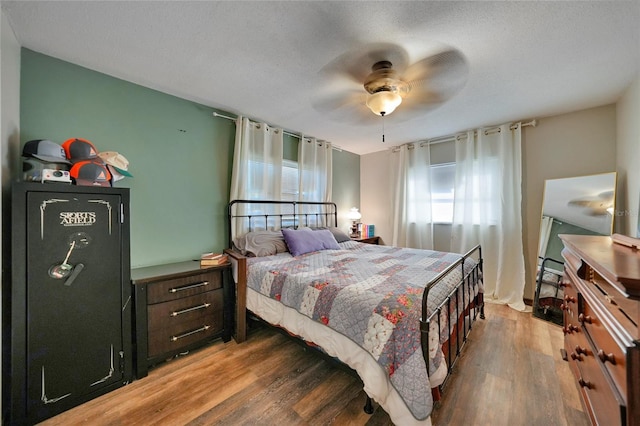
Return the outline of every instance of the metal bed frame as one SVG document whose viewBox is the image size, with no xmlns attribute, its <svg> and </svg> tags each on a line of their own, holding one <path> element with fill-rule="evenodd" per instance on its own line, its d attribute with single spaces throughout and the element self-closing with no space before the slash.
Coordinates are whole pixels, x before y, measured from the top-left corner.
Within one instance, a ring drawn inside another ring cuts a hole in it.
<svg viewBox="0 0 640 426">
<path fill-rule="evenodd" d="M 421 342 L 424 357 L 428 371 L 429 359 L 429 330 L 432 322 L 437 321 L 439 338 L 443 332 L 449 333 L 445 345 L 448 369 L 446 377 L 438 390 L 442 389 L 448 379 L 472 328 L 472 323 L 479 317 L 485 319 L 482 292 L 474 294 L 473 287 L 482 277 L 483 260 L 481 248 L 478 244 L 440 273 L 426 285 L 422 300 L 422 315 L 420 320 Z M 252 231 L 270 229 L 275 230 L 288 227 L 295 228 L 302 226 L 337 226 L 337 207 L 335 203 L 325 202 L 259 200 L 232 200 L 228 206 L 229 248 L 225 251 L 239 263 L 239 274 L 246 274 L 246 264 L 241 265 L 243 256 L 233 251 L 234 227 L 239 225 L 244 233 Z M 456 268 L 461 268 L 461 279 L 457 286 L 432 313 L 428 315 L 428 297 L 431 289 Z M 246 297 L 246 282 L 245 287 L 239 286 L 236 313 L 236 341 L 241 342 L 246 339 L 246 303 L 239 300 Z M 455 330 L 450 332 L 451 327 L 442 324 L 440 315 L 443 309 L 450 313 L 455 309 L 456 314 Z M 468 258 L 476 259 L 476 264 L 469 272 L 465 273 L 464 266 Z M 367 397 L 365 412 L 372 413 L 371 399 Z M 474 303 L 466 306 L 473 299 Z M 459 305 L 462 298 L 462 309 Z"/>
</svg>

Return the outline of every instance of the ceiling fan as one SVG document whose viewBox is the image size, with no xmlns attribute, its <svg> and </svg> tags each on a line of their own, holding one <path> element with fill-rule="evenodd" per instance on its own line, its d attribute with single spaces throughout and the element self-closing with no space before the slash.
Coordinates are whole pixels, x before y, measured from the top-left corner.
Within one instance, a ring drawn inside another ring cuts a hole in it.
<svg viewBox="0 0 640 426">
<path fill-rule="evenodd" d="M 423 114 L 440 105 L 455 95 L 466 83 L 468 72 L 467 62 L 459 50 L 443 47 L 410 64 L 408 53 L 403 47 L 388 43 L 377 43 L 363 46 L 343 54 L 319 71 L 322 78 L 321 85 L 312 102 L 315 108 L 337 120 L 352 123 L 369 122 L 376 116 L 387 117 L 396 110 L 393 121 L 404 121 Z"/>
<path fill-rule="evenodd" d="M 611 215 L 613 214 L 614 196 L 614 191 L 606 191 L 593 196 L 573 199 L 568 202 L 569 206 L 583 209 L 583 214 L 590 216 L 600 216 Z"/>
</svg>

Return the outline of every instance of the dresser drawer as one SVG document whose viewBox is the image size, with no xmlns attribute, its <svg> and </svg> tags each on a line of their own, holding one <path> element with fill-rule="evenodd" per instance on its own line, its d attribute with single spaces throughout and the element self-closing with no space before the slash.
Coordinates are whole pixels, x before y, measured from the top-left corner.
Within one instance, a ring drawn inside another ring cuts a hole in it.
<svg viewBox="0 0 640 426">
<path fill-rule="evenodd" d="M 578 292 L 572 280 L 576 280 L 578 279 L 574 274 L 572 270 L 565 268 L 561 284 L 564 296 L 561 308 L 564 311 L 565 327 L 568 323 L 577 324 L 579 311 L 578 302 Z"/>
<path fill-rule="evenodd" d="M 625 404 L 617 390 L 612 387 L 611 381 L 607 378 L 607 374 L 603 372 L 602 366 L 597 357 L 589 347 L 581 347 L 580 349 L 586 350 L 586 354 L 580 354 L 580 360 L 575 362 L 578 368 L 578 385 L 589 414 L 594 425 L 624 425 L 626 421 L 626 408 Z"/>
<path fill-rule="evenodd" d="M 615 341 L 611 335 L 605 328 L 597 314 L 586 301 L 584 304 L 584 313 L 580 315 L 580 321 L 585 331 L 595 344 L 594 351 L 598 361 L 602 363 L 607 372 L 612 378 L 622 395 L 627 395 L 626 359 L 624 351 Z"/>
<path fill-rule="evenodd" d="M 151 358 L 161 354 L 175 351 L 218 334 L 223 330 L 223 297 L 222 290 L 215 290 L 204 294 L 183 299 L 149 306 L 148 356 Z"/>
<path fill-rule="evenodd" d="M 152 285 L 148 285 L 147 304 L 153 304 L 178 299 L 202 293 L 222 287 L 222 279 L 220 270 L 206 273 L 196 274 L 185 277 L 172 279 L 155 283 Z"/>
<path fill-rule="evenodd" d="M 569 334 L 565 334 L 564 345 L 572 372 L 574 373 L 575 377 L 579 377 L 581 373 L 581 369 L 579 368 L 584 362 L 587 355 L 581 350 L 585 349 L 588 354 L 591 353 L 589 341 L 580 327 L 579 330 Z"/>
</svg>

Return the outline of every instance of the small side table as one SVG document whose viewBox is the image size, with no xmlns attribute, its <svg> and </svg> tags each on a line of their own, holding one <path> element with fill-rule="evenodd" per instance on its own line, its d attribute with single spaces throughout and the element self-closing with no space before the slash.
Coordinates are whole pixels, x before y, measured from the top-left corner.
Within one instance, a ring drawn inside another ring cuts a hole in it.
<svg viewBox="0 0 640 426">
<path fill-rule="evenodd" d="M 226 342 L 230 340 L 233 327 L 233 296 L 234 292 L 230 275 L 231 263 L 213 266 L 201 267 L 199 261 L 186 261 L 182 262 L 133 269 L 130 274 L 134 292 L 135 320 L 134 357 L 134 369 L 138 379 L 146 376 L 150 367 L 171 357 L 188 351 L 220 337 Z"/>
<path fill-rule="evenodd" d="M 372 236 L 374 237 L 356 238 L 352 238 L 353 241 L 357 241 L 363 243 L 378 245 L 380 244 L 380 237 L 378 236 Z"/>
</svg>

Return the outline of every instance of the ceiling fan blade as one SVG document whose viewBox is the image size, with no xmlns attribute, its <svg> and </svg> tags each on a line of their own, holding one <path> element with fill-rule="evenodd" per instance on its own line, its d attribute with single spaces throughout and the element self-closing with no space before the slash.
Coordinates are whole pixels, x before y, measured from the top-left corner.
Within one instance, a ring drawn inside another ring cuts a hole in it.
<svg viewBox="0 0 640 426">
<path fill-rule="evenodd" d="M 410 66 L 402 76 L 403 80 L 409 83 L 410 92 L 406 95 L 407 109 L 412 108 L 423 110 L 430 110 L 450 99 L 465 86 L 468 76 L 468 65 L 463 55 L 458 50 L 447 50 L 428 57 Z"/>
<path fill-rule="evenodd" d="M 409 60 L 409 56 L 405 49 L 400 46 L 389 43 L 371 43 L 351 50 L 335 59 L 320 70 L 320 75 L 330 79 L 334 78 L 337 75 L 343 76 L 354 82 L 362 86 L 366 78 L 371 72 L 371 66 L 377 62 L 385 60 L 391 62 L 395 70 L 403 70 L 407 68 Z"/>
<path fill-rule="evenodd" d="M 312 103 L 315 109 L 325 114 L 331 119 L 338 122 L 361 124 L 369 123 L 377 118 L 366 106 L 366 92 L 362 89 L 358 90 L 352 90 L 345 92 L 327 94 L 318 96 Z"/>
</svg>

